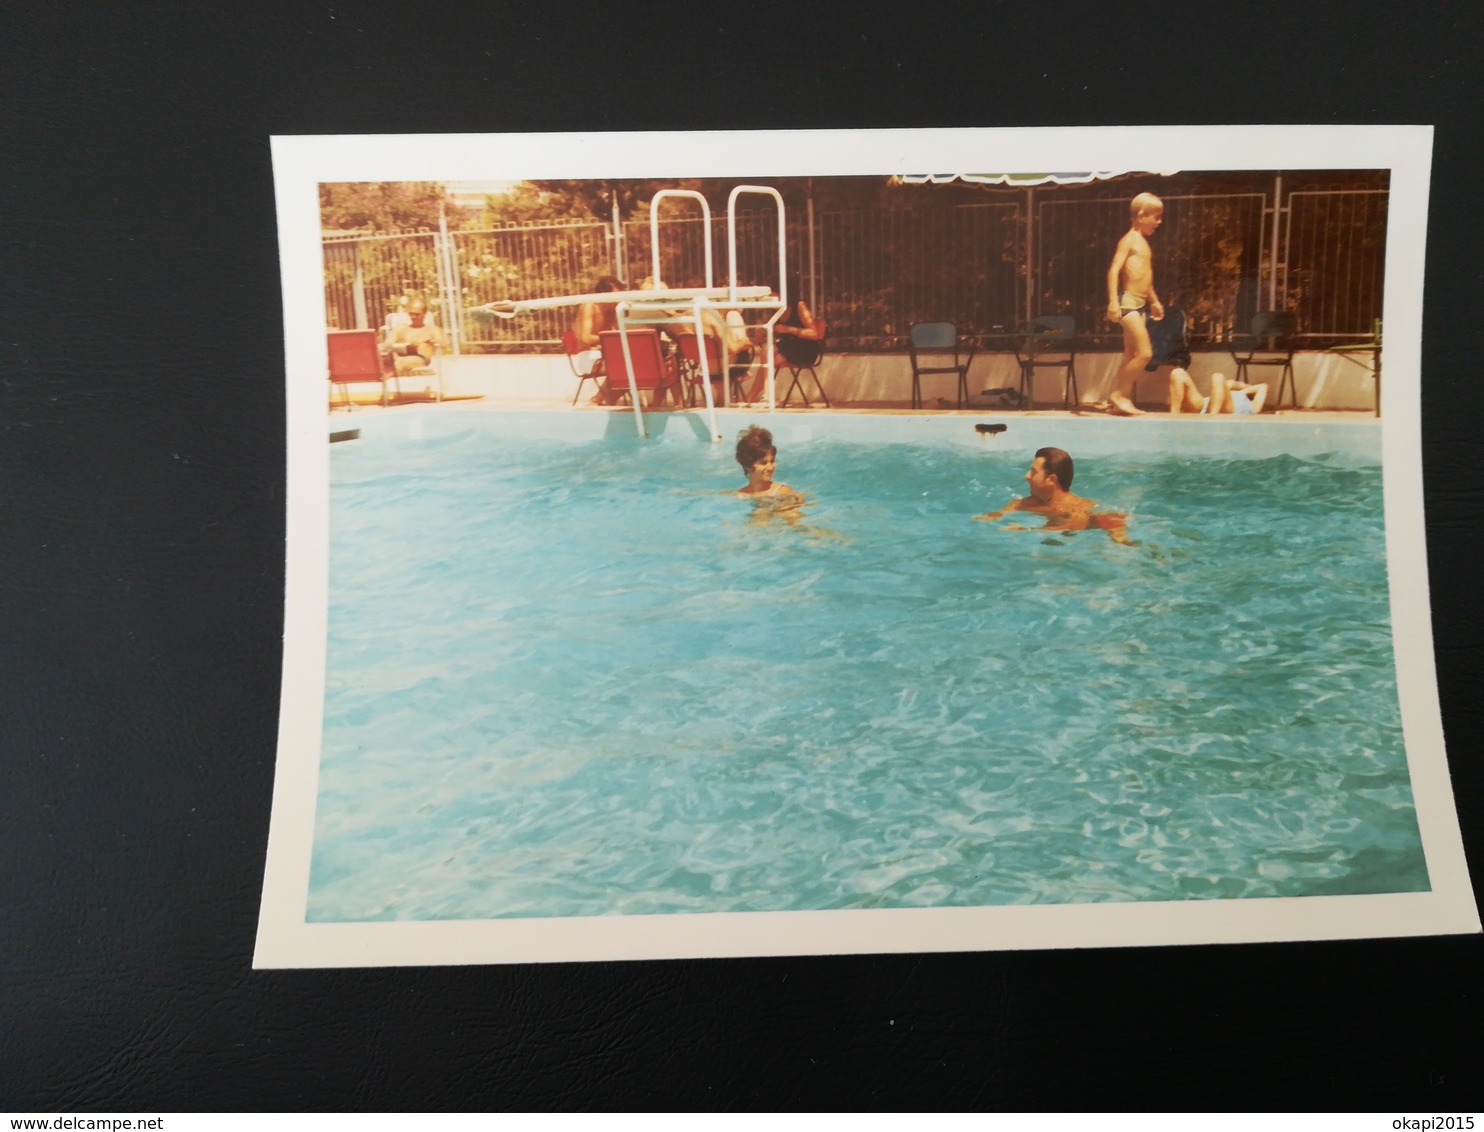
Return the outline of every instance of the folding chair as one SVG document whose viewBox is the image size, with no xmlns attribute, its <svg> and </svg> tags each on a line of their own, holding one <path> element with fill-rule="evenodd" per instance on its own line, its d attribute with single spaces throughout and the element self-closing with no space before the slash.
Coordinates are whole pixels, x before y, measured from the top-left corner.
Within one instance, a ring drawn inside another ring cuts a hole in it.
<svg viewBox="0 0 1484 1132">
<path fill-rule="evenodd" d="M 685 386 L 688 405 L 695 405 L 703 379 L 700 358 L 700 348 L 695 334 L 681 334 L 676 336 L 679 350 L 681 379 Z M 706 366 L 712 382 L 723 381 L 725 365 L 721 357 L 721 347 L 715 338 L 707 336 L 699 340 L 704 342 Z M 737 390 L 735 381 L 732 386 L 732 396 L 736 399 Z"/>
<path fill-rule="evenodd" d="M 801 374 L 807 372 L 813 377 L 819 397 L 828 409 L 831 404 L 823 388 L 815 368 L 823 359 L 825 347 L 824 339 L 828 324 L 820 320 L 814 320 L 818 335 L 816 339 L 797 338 L 801 351 L 804 346 L 813 347 L 810 352 L 796 354 L 797 360 L 788 359 L 779 354 L 775 361 L 775 371 L 780 368 L 788 369 L 792 377 L 792 382 L 779 404 L 785 407 L 796 389 L 805 407 L 813 407 L 801 383 Z"/>
<path fill-rule="evenodd" d="M 677 382 L 666 365 L 658 331 L 652 328 L 640 328 L 623 331 L 602 331 L 599 336 L 602 359 L 610 389 L 621 395 L 630 395 L 629 371 L 624 358 L 623 343 L 626 334 L 633 363 L 634 385 L 640 390 L 657 390 L 670 388 Z"/>
<path fill-rule="evenodd" d="M 1283 388 L 1287 384 L 1290 394 L 1290 408 L 1296 408 L 1296 384 L 1293 371 L 1292 360 L 1296 347 L 1294 339 L 1297 329 L 1297 315 L 1291 312 L 1281 311 L 1263 311 L 1254 315 L 1249 334 L 1233 340 L 1230 349 L 1237 367 L 1236 381 L 1248 382 L 1247 371 L 1250 366 L 1282 366 L 1282 372 L 1274 404 L 1275 408 L 1281 408 Z"/>
<path fill-rule="evenodd" d="M 912 369 L 912 409 L 922 408 L 920 380 L 922 376 L 952 373 L 958 375 L 958 408 L 963 409 L 968 399 L 967 386 L 967 372 L 976 348 L 970 343 L 966 354 L 962 354 L 962 346 L 955 324 L 947 322 L 926 322 L 913 324 L 909 328 L 909 347 Z M 924 365 L 920 353 L 937 355 L 952 354 L 952 365 Z"/>
<path fill-rule="evenodd" d="M 411 317 L 405 312 L 394 312 L 388 316 L 384 330 L 383 351 L 386 356 L 385 363 L 394 378 L 411 377 L 434 377 L 437 383 L 436 399 L 440 404 L 443 399 L 444 391 L 442 346 L 436 343 L 431 357 L 426 359 L 417 354 L 417 364 L 407 364 L 414 355 L 392 348 L 391 344 L 398 329 L 405 329 L 411 325 Z M 432 320 L 432 315 L 427 314 L 427 325 L 436 327 Z M 403 368 L 398 368 L 399 361 L 403 363 Z M 399 382 L 398 393 L 400 398 L 401 391 Z"/>
<path fill-rule="evenodd" d="M 576 405 L 584 383 L 588 380 L 593 380 L 596 389 L 600 386 L 600 379 L 604 374 L 601 353 L 582 346 L 573 331 L 563 332 L 562 339 L 563 347 L 571 369 L 578 382 L 572 403 Z"/>
<path fill-rule="evenodd" d="M 1076 323 L 1074 317 L 1063 315 L 1043 315 L 1032 319 L 1023 329 L 1023 336 L 1015 348 L 1021 372 L 1020 390 L 1022 406 L 1034 406 L 1034 371 L 1039 368 L 1064 368 L 1063 406 L 1075 410 L 1080 404 L 1075 372 Z M 1046 358 L 1045 353 L 1066 356 Z"/>
<path fill-rule="evenodd" d="M 341 386 L 347 410 L 354 408 L 347 385 L 355 383 L 379 382 L 382 392 L 381 405 L 388 405 L 387 381 L 397 381 L 397 393 L 401 396 L 400 382 L 394 371 L 389 372 L 374 330 L 327 331 L 328 376 L 332 387 Z"/>
</svg>

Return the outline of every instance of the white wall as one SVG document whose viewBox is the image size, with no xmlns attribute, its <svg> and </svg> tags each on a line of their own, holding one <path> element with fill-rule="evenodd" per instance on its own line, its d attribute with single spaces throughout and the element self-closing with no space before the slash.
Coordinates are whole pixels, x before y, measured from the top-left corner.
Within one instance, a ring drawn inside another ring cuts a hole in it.
<svg viewBox="0 0 1484 1132">
<path fill-rule="evenodd" d="M 515 402 L 573 398 L 577 385 L 564 354 L 546 355 L 472 355 L 443 358 L 445 393 L 482 396 L 490 400 Z M 861 402 L 893 402 L 907 405 L 911 395 L 911 369 L 908 354 L 829 355 L 817 370 L 831 401 L 843 405 Z M 1294 368 L 1299 404 L 1309 409 L 1370 410 L 1374 407 L 1374 381 L 1367 369 L 1343 357 L 1321 352 L 1295 354 Z M 1012 354 L 980 354 L 972 361 L 968 385 L 971 403 L 986 404 L 979 396 L 984 389 L 1019 386 L 1019 369 Z M 1076 369 L 1081 402 L 1105 401 L 1121 358 L 1113 353 L 1079 354 Z M 1195 352 L 1190 372 L 1203 393 L 1208 391 L 1211 373 L 1236 374 L 1229 352 Z M 1064 371 L 1048 368 L 1037 371 L 1036 397 L 1039 407 L 1060 407 Z M 924 407 L 935 408 L 940 398 L 954 404 L 957 389 L 951 374 L 923 378 Z M 1137 386 L 1138 401 L 1153 406 L 1168 403 L 1160 374 L 1151 374 Z M 1270 383 L 1269 405 L 1277 397 L 1278 366 L 1250 370 L 1248 379 Z M 585 384 L 583 398 L 591 396 L 592 382 Z M 787 385 L 779 384 L 780 398 Z"/>
</svg>

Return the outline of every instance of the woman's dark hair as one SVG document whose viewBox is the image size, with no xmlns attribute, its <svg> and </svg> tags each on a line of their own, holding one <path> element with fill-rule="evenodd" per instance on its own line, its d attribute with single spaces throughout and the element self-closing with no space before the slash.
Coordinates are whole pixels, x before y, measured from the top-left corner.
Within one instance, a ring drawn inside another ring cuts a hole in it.
<svg viewBox="0 0 1484 1132">
<path fill-rule="evenodd" d="M 606 293 L 624 290 L 626 289 L 623 283 L 618 278 L 611 276 L 603 276 L 598 279 L 593 288 L 593 293 Z"/>
<path fill-rule="evenodd" d="M 740 432 L 736 447 L 736 459 L 745 472 L 750 472 L 753 466 L 763 457 L 770 454 L 777 455 L 770 430 L 754 425 Z"/>
</svg>

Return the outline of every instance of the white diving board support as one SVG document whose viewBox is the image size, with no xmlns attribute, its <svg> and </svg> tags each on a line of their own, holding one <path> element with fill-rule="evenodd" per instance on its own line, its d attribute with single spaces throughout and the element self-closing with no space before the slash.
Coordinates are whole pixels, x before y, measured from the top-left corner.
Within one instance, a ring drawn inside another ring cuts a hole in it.
<svg viewBox="0 0 1484 1132">
<path fill-rule="evenodd" d="M 659 290 L 634 290 L 548 297 L 526 300 L 503 300 L 468 308 L 486 311 L 507 319 L 522 313 L 595 303 L 614 304 L 620 332 L 634 325 L 657 325 L 693 322 L 698 343 L 704 341 L 705 328 L 701 316 L 702 309 L 757 309 L 774 311 L 767 324 L 769 412 L 773 411 L 772 326 L 785 310 L 767 286 L 740 287 L 670 288 Z M 709 430 L 714 443 L 722 439 L 715 413 L 716 409 L 705 348 L 699 347 Z M 648 437 L 639 400 L 628 339 L 625 333 L 620 339 L 627 369 L 638 436 Z"/>
<path fill-rule="evenodd" d="M 729 194 L 727 209 L 728 235 L 728 264 L 730 296 L 734 301 L 738 296 L 736 252 L 736 204 L 739 197 L 745 194 L 770 196 L 777 204 L 777 232 L 779 285 L 777 293 L 781 304 L 766 324 L 766 374 L 767 408 L 770 413 L 776 411 L 776 388 L 774 326 L 789 308 L 786 239 L 786 215 L 784 199 L 777 190 L 769 186 L 743 184 L 735 186 Z"/>
<path fill-rule="evenodd" d="M 691 299 L 691 310 L 682 313 L 672 302 L 665 306 L 652 298 L 637 302 L 620 302 L 616 308 L 618 328 L 629 381 L 632 406 L 639 436 L 648 437 L 635 378 L 627 330 L 630 324 L 647 325 L 673 324 L 693 321 L 711 441 L 720 442 L 722 438 L 717 421 L 705 345 L 705 329 L 701 314 L 702 308 L 715 308 L 717 304 L 706 299 L 704 295 L 698 294 Z M 629 318 L 630 311 L 638 311 L 640 318 Z M 680 391 L 678 384 L 674 391 L 678 401 Z"/>
<path fill-rule="evenodd" d="M 647 431 L 643 419 L 639 393 L 635 377 L 630 345 L 626 332 L 624 315 L 627 304 L 621 302 L 616 308 L 621 349 L 624 359 L 630 390 L 632 409 L 636 422 L 638 434 L 641 438 L 647 438 Z"/>
<path fill-rule="evenodd" d="M 659 205 L 662 199 L 669 197 L 686 198 L 699 201 L 702 209 L 705 273 L 705 287 L 711 288 L 714 280 L 711 215 L 707 199 L 699 191 L 680 189 L 662 189 L 655 193 L 650 202 L 650 223 L 652 271 L 651 280 L 658 287 L 664 277 L 661 271 L 658 223 Z"/>
<path fill-rule="evenodd" d="M 697 288 L 660 288 L 571 295 L 522 300 L 500 300 L 467 308 L 510 320 L 521 313 L 594 303 L 614 306 L 638 436 L 648 437 L 626 331 L 629 326 L 693 323 L 711 440 L 721 441 L 705 340 L 702 310 L 772 310 L 765 325 L 767 412 L 776 412 L 776 387 L 774 326 L 788 309 L 785 206 L 781 193 L 769 186 L 737 185 L 728 199 L 728 286 L 715 287 L 710 208 L 704 196 L 695 190 L 661 189 L 651 200 L 650 212 L 652 283 L 662 282 L 657 208 L 663 199 L 674 197 L 698 200 L 702 208 L 706 286 Z M 777 204 L 779 285 L 777 297 L 767 286 L 738 286 L 735 206 L 738 196 L 749 193 L 770 196 Z M 724 394 L 729 404 L 730 367 L 726 350 L 722 349 Z"/>
<path fill-rule="evenodd" d="M 651 198 L 650 209 L 651 261 L 652 265 L 651 282 L 658 287 L 664 279 L 660 263 L 659 208 L 661 201 L 667 198 L 693 199 L 701 206 L 705 270 L 704 284 L 709 290 L 714 284 L 714 265 L 711 214 L 708 202 L 703 194 L 695 190 L 675 189 L 661 189 Z M 692 300 L 691 316 L 693 320 L 710 434 L 713 442 L 721 441 L 711 386 L 701 311 L 704 298 L 699 296 Z M 637 391 L 633 390 L 633 376 L 630 368 L 631 397 L 641 436 L 647 435 L 643 426 Z M 626 310 L 619 309 L 620 331 L 624 328 Z M 625 358 L 628 363 L 628 344 L 626 334 L 624 338 Z M 674 392 L 678 402 L 681 392 L 678 383 Z"/>
</svg>

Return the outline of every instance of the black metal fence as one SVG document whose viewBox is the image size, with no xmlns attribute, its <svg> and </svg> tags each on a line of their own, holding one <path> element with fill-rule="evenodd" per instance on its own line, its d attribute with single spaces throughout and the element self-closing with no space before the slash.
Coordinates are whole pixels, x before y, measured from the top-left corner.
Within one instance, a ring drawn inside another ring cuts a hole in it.
<svg viewBox="0 0 1484 1132">
<path fill-rule="evenodd" d="M 1117 342 L 1117 331 L 1103 320 L 1110 255 L 1128 224 L 1128 196 L 1104 188 L 1096 195 L 1012 193 L 981 202 L 947 204 L 927 193 L 914 206 L 790 214 L 786 230 L 788 267 L 818 316 L 828 320 L 833 350 L 897 350 L 913 321 L 954 321 L 966 334 L 1013 327 L 1038 314 L 1070 314 L 1088 342 Z M 1371 188 L 1326 188 L 1283 193 L 1236 192 L 1165 196 L 1164 224 L 1153 237 L 1157 289 L 1166 305 L 1184 308 L 1193 339 L 1218 342 L 1246 329 L 1260 309 L 1296 311 L 1301 337 L 1317 342 L 1368 335 L 1382 312 L 1387 190 Z M 327 320 L 334 327 L 379 326 L 404 294 L 419 291 L 465 351 L 531 350 L 556 344 L 574 312 L 554 309 L 504 321 L 468 309 L 494 300 L 587 293 L 601 275 L 616 275 L 634 287 L 652 273 L 650 224 L 645 220 L 612 225 L 597 221 L 385 236 L 327 236 L 324 243 Z M 765 208 L 737 214 L 737 282 L 775 284 L 779 281 L 776 215 Z M 680 287 L 706 274 L 702 218 L 678 216 L 659 222 L 662 282 Z M 728 273 L 727 219 L 712 217 L 713 277 L 722 285 Z"/>
</svg>

